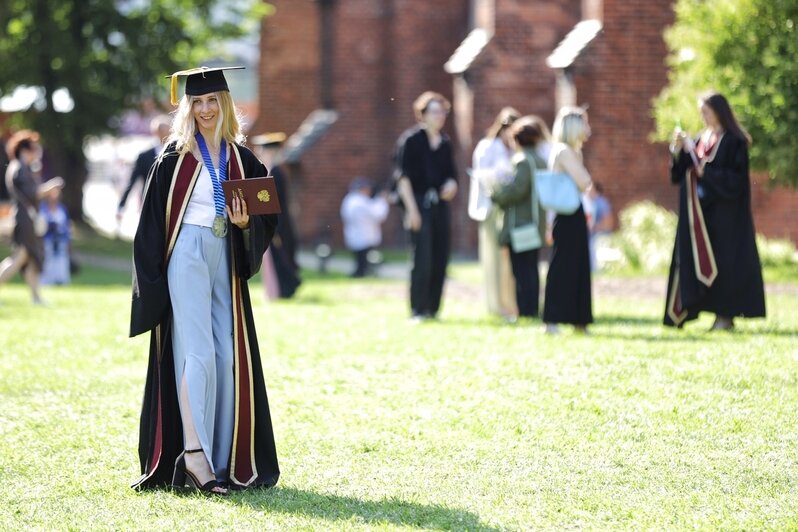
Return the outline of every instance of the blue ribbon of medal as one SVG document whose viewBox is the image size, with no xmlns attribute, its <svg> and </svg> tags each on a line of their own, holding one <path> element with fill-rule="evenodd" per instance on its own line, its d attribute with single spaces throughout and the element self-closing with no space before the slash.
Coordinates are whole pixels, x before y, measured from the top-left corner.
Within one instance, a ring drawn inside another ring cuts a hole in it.
<svg viewBox="0 0 798 532">
<path fill-rule="evenodd" d="M 204 163 L 210 175 L 213 187 L 215 213 L 215 217 L 212 229 L 215 235 L 221 237 L 225 236 L 227 232 L 227 224 L 225 216 L 225 203 L 224 194 L 221 182 L 227 180 L 227 164 L 226 141 L 222 139 L 220 150 L 218 175 L 214 166 L 205 140 L 201 134 L 197 133 L 196 138 Z"/>
</svg>

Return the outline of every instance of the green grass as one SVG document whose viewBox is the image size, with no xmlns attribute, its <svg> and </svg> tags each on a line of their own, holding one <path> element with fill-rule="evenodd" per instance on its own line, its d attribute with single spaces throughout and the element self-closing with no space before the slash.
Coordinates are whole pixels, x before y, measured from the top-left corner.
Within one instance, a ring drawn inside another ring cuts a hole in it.
<svg viewBox="0 0 798 532">
<path fill-rule="evenodd" d="M 508 325 L 483 314 L 473 267 L 456 267 L 440 322 L 412 326 L 406 319 L 405 283 L 393 281 L 358 281 L 311 275 L 294 301 L 264 304 L 260 284 L 250 283 L 282 471 L 279 487 L 236 494 L 223 500 L 163 491 L 135 492 L 127 486 L 138 475 L 137 442 L 139 408 L 146 368 L 147 338 L 128 339 L 129 275 L 85 267 L 72 287 L 44 289 L 50 308 L 32 307 L 26 288 L 18 282 L 0 289 L 0 529 L 234 529 L 238 530 L 503 529 L 798 529 L 798 287 L 791 285 L 768 297 L 769 319 L 740 322 L 738 333 L 708 334 L 709 316 L 679 332 L 659 326 L 663 303 L 659 297 L 596 293 L 593 336 L 544 336 L 537 321 Z"/>
<path fill-rule="evenodd" d="M 128 259 L 132 251 L 132 242 L 117 238 L 107 238 L 101 235 L 89 227 L 79 225 L 74 227 L 73 240 L 73 247 L 76 251 L 90 253 L 98 255 Z"/>
</svg>

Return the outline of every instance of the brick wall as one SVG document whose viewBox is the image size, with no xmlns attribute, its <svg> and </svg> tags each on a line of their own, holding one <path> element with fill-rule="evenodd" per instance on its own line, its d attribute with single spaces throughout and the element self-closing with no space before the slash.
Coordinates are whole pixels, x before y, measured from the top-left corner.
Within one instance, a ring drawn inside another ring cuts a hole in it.
<svg viewBox="0 0 798 532">
<path fill-rule="evenodd" d="M 594 179 L 604 185 L 607 194 L 616 209 L 636 200 L 651 199 L 672 208 L 676 207 L 676 193 L 670 184 L 667 146 L 650 142 L 649 137 L 654 128 L 651 112 L 651 101 L 668 81 L 664 61 L 667 51 L 662 35 L 663 28 L 673 23 L 674 17 L 670 0 L 604 0 L 603 13 L 603 30 L 575 62 L 573 71 L 579 105 L 588 103 L 592 136 L 584 148 L 586 164 Z"/>
<path fill-rule="evenodd" d="M 347 0 L 336 2 L 333 11 L 334 29 L 332 97 L 339 119 L 325 136 L 306 153 L 299 167 L 291 168 L 293 201 L 302 207 L 297 226 L 302 239 L 307 245 L 327 236 L 339 247 L 343 241 L 338 208 L 351 180 L 358 176 L 366 176 L 384 183 L 390 176 L 392 155 L 396 139 L 404 129 L 413 125 L 412 102 L 423 90 L 436 90 L 451 98 L 451 79 L 442 69 L 442 65 L 463 37 L 467 28 L 468 0 L 437 0 L 433 2 L 419 2 L 411 0 Z M 312 1 L 276 0 L 277 13 L 264 23 L 262 48 L 265 56 L 262 61 L 263 88 L 260 129 L 293 131 L 310 111 L 320 106 L 318 84 L 318 6 Z M 396 245 L 404 242 L 398 212 L 393 212 L 384 229 L 386 243 Z M 286 76 L 276 89 L 268 79 Z M 270 51 L 274 64 L 268 67 Z M 283 55 L 298 55 L 286 60 Z"/>
<path fill-rule="evenodd" d="M 495 33 L 491 40 L 467 72 L 466 79 L 469 87 L 473 93 L 473 116 L 466 119 L 473 123 L 470 145 L 462 147 L 461 156 L 464 164 L 470 166 L 474 147 L 484 134 L 501 108 L 507 106 L 515 107 L 523 114 L 537 114 L 550 124 L 556 112 L 554 97 L 555 73 L 546 66 L 545 60 L 563 37 L 579 19 L 580 0 L 529 0 L 522 2 L 515 0 L 495 0 Z M 458 241 L 461 249 L 476 250 L 477 224 L 467 219 L 466 209 L 455 212 L 455 217 L 461 228 L 462 235 Z M 467 198 L 467 186 L 463 186 L 462 198 Z"/>
<path fill-rule="evenodd" d="M 316 2 L 312 0 L 269 0 L 276 8 L 276 15 L 264 19 L 261 29 L 261 46 L 258 89 L 260 105 L 259 114 L 249 130 L 255 134 L 266 131 L 279 131 L 292 132 L 312 109 L 318 107 L 319 95 L 319 27 Z"/>
<path fill-rule="evenodd" d="M 767 179 L 765 175 L 754 173 L 752 177 L 752 207 L 756 230 L 771 238 L 789 238 L 798 246 L 798 190 L 784 187 L 767 187 Z"/>
<path fill-rule="evenodd" d="M 648 199 L 672 209 L 676 208 L 677 191 L 669 182 L 669 157 L 666 144 L 649 142 L 649 137 L 655 126 L 651 114 L 652 100 L 667 83 L 667 69 L 664 62 L 667 52 L 662 36 L 663 29 L 674 22 L 671 0 L 603 0 L 603 31 L 575 62 L 574 71 L 578 101 L 590 105 L 589 114 L 593 135 L 584 148 L 586 163 L 594 179 L 604 184 L 608 196 L 617 210 L 634 201 Z M 768 189 L 762 176 L 753 175 L 752 207 L 757 230 L 771 237 L 789 238 L 798 243 L 798 191 L 782 188 Z"/>
<path fill-rule="evenodd" d="M 298 226 L 303 243 L 310 244 L 327 234 L 337 246 L 342 240 L 338 209 L 349 182 L 361 174 L 382 182 L 389 178 L 395 139 L 414 122 L 410 104 L 423 90 L 436 90 L 451 98 L 454 80 L 441 68 L 469 31 L 469 0 L 338 0 L 333 10 L 334 45 L 330 53 L 333 63 L 332 101 L 341 118 L 326 135 L 307 152 L 300 166 L 290 168 L 293 203 L 299 207 Z M 671 0 L 603 0 L 603 30 L 575 62 L 572 69 L 579 103 L 588 103 L 593 136 L 585 146 L 586 163 L 594 178 L 603 184 L 616 210 L 634 201 L 649 199 L 674 209 L 677 195 L 668 178 L 666 146 L 648 142 L 653 126 L 650 103 L 667 81 L 662 30 L 674 21 Z M 473 98 L 473 116 L 468 118 L 473 140 L 469 146 L 455 146 L 461 171 L 461 191 L 453 211 L 454 246 L 461 251 L 476 251 L 476 226 L 466 216 L 468 185 L 464 170 L 470 163 L 472 148 L 502 106 L 512 105 L 524 113 L 538 114 L 551 124 L 555 113 L 554 91 L 555 73 L 545 65 L 546 57 L 581 18 L 584 0 L 494 0 L 495 36 L 464 77 Z M 272 0 L 278 12 L 263 22 L 260 80 L 260 114 L 252 131 L 281 130 L 292 133 L 312 110 L 320 107 L 319 6 L 314 0 Z M 757 229 L 771 236 L 788 236 L 798 243 L 798 192 L 755 186 L 753 204 Z M 395 209 L 384 228 L 386 245 L 401 245 L 406 241 Z M 454 139 L 452 123 L 454 115 L 446 127 Z"/>
</svg>

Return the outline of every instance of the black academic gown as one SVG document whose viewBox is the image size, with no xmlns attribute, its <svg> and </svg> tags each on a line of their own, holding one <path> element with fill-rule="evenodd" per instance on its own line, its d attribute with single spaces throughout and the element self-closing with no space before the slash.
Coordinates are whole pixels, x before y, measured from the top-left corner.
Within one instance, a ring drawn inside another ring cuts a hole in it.
<svg viewBox="0 0 798 532">
<path fill-rule="evenodd" d="M 160 146 L 157 146 L 144 151 L 139 154 L 135 162 L 127 185 L 120 198 L 118 209 L 122 209 L 125 205 L 132 190 L 138 181 L 145 182 L 149 171 L 159 154 Z"/>
<path fill-rule="evenodd" d="M 279 215 L 280 220 L 271 249 L 274 266 L 279 286 L 280 298 L 291 298 L 301 284 L 301 280 L 299 276 L 299 267 L 296 261 L 296 238 L 292 220 L 288 209 L 289 199 L 286 180 L 280 167 L 276 166 L 271 169 L 271 174 L 274 178 L 278 196 L 283 207 L 283 212 Z"/>
<path fill-rule="evenodd" d="M 178 155 L 173 145 L 168 147 L 150 170 L 141 216 L 134 242 L 134 273 L 130 336 L 150 332 L 149 362 L 140 422 L 139 453 L 142 475 L 133 485 L 139 489 L 165 485 L 171 481 L 176 458 L 183 449 L 182 427 L 178 403 L 171 337 L 171 306 L 166 274 L 168 261 L 179 232 L 183 215 L 201 167 L 192 154 Z M 230 485 L 250 487 L 275 485 L 279 472 L 271 420 L 247 282 L 259 270 L 263 254 L 274 234 L 277 221 L 275 216 L 250 216 L 249 243 L 245 246 L 245 232 L 231 224 L 226 238 L 231 250 L 231 259 L 236 395 L 235 419 L 229 478 Z M 228 171 L 229 179 L 267 176 L 267 170 L 248 149 L 231 144 Z"/>
<path fill-rule="evenodd" d="M 664 324 L 670 326 L 681 326 L 685 322 L 696 318 L 702 310 L 728 317 L 765 317 L 765 300 L 761 266 L 755 240 L 755 231 L 751 209 L 751 194 L 747 140 L 726 132 L 720 139 L 715 153 L 705 165 L 704 175 L 698 182 L 703 191 L 700 203 L 717 268 L 717 276 L 709 287 L 698 280 L 694 263 L 688 211 L 688 189 L 685 177 L 692 164 L 690 156 L 683 151 L 671 161 L 671 181 L 679 186 L 679 217 L 667 292 L 669 302 L 674 285 L 674 277 L 677 270 L 679 277 L 679 293 L 683 307 L 687 313 L 683 322 L 676 323 L 665 309 Z"/>
</svg>

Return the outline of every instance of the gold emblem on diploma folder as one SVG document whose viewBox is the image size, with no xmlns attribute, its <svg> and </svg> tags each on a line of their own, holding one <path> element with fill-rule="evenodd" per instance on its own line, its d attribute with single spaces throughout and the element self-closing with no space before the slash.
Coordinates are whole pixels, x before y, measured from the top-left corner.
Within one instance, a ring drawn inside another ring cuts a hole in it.
<svg viewBox="0 0 798 532">
<path fill-rule="evenodd" d="M 246 179 L 230 180 L 222 182 L 226 204 L 231 205 L 233 197 L 237 197 L 246 203 L 248 213 L 253 215 L 270 214 L 280 214 L 281 208 L 276 188 L 275 182 L 273 177 L 261 177 Z"/>
</svg>

